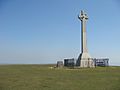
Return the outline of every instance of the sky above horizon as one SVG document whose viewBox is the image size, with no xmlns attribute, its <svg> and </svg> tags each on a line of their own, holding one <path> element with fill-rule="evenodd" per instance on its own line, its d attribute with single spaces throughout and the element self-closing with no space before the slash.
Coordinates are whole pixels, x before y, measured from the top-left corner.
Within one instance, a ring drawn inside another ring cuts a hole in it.
<svg viewBox="0 0 120 90">
<path fill-rule="evenodd" d="M 120 65 L 120 55 L 119 57 L 120 51 L 120 1 L 118 0 L 0 0 L 0 64 L 42 64 L 55 63 L 59 60 L 63 60 L 65 58 L 78 58 L 79 55 L 81 51 L 81 39 L 80 41 L 81 36 L 80 27 L 81 27 L 80 22 L 77 17 L 80 12 L 80 10 L 85 10 L 89 18 L 87 22 L 87 42 L 88 50 L 91 56 L 91 57 L 98 58 L 106 58 L 106 57 L 110 59 L 110 65 Z"/>
</svg>

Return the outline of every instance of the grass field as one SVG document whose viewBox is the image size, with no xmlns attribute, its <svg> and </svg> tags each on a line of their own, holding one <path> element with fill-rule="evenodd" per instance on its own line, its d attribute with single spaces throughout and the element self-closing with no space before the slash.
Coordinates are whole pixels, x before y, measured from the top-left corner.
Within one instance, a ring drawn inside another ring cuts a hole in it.
<svg viewBox="0 0 120 90">
<path fill-rule="evenodd" d="M 92 69 L 94 68 L 78 69 L 54 69 L 48 68 L 51 66 L 49 65 L 0 65 L 0 90 L 120 90 L 120 67 L 99 67 Z"/>
</svg>

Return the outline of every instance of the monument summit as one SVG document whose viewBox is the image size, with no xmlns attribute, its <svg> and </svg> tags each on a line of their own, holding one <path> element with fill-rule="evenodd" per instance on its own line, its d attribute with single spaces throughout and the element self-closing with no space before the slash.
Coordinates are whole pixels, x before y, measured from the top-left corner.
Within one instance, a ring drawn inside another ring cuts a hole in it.
<svg viewBox="0 0 120 90">
<path fill-rule="evenodd" d="M 88 18 L 87 14 L 83 11 L 81 11 L 81 13 L 78 17 L 78 18 L 81 22 L 81 53 L 78 58 L 78 65 L 80 65 L 80 67 L 94 67 L 94 63 L 91 57 L 88 52 L 87 45 L 87 39 L 86 35 L 87 37 L 86 32 L 86 23 L 88 19 Z"/>
<path fill-rule="evenodd" d="M 79 16 L 78 14 L 78 18 L 81 22 L 81 52 L 77 60 L 73 58 L 71 59 L 64 59 L 64 66 L 71 67 L 75 67 L 73 66 L 78 67 L 84 68 L 89 67 L 90 67 L 90 68 L 98 66 L 108 66 L 109 64 L 108 63 L 109 59 L 107 58 L 95 58 L 91 57 L 88 51 L 87 45 L 87 41 L 86 28 L 86 23 L 88 19 L 88 17 L 86 13 L 82 10 L 80 14 Z M 62 61 L 58 61 L 57 63 L 57 67 L 59 67 L 63 66 L 63 62 Z"/>
</svg>

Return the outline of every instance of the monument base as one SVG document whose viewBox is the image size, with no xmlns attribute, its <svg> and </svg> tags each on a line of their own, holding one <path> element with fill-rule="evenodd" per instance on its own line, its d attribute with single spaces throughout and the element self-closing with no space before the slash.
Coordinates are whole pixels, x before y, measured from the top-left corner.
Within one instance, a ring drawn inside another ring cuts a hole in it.
<svg viewBox="0 0 120 90">
<path fill-rule="evenodd" d="M 82 67 L 95 67 L 95 66 L 94 62 L 88 53 L 81 53 L 78 59 L 79 66 Z"/>
<path fill-rule="evenodd" d="M 80 63 L 80 67 L 95 67 L 93 60 L 81 60 Z"/>
</svg>

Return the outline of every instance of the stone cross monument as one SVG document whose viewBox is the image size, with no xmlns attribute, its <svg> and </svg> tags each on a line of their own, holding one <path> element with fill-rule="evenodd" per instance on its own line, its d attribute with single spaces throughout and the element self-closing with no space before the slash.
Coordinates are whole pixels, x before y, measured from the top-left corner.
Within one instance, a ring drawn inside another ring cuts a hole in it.
<svg viewBox="0 0 120 90">
<path fill-rule="evenodd" d="M 91 57 L 88 52 L 87 45 L 86 31 L 86 22 L 88 19 L 88 18 L 87 14 L 83 11 L 81 11 L 81 13 L 78 17 L 78 18 L 81 22 L 81 53 L 78 58 L 78 62 L 77 60 L 78 65 L 80 65 L 80 67 L 94 67 L 94 63 Z"/>
</svg>

